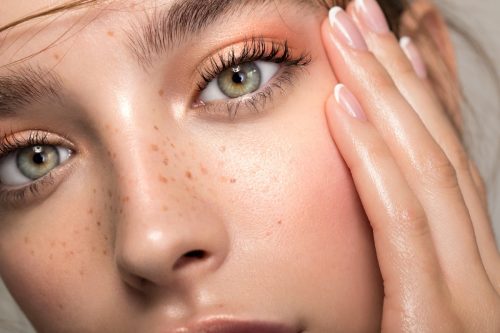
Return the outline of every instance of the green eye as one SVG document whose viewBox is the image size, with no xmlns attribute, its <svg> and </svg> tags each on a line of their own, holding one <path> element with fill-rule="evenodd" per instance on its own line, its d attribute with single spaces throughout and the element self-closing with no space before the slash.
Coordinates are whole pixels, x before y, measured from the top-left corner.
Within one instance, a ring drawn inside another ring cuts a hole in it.
<svg viewBox="0 0 500 333">
<path fill-rule="evenodd" d="M 216 78 L 209 82 L 205 89 L 200 94 L 200 101 L 205 103 L 213 101 L 239 98 L 257 91 L 270 81 L 279 71 L 281 65 L 267 61 L 254 61 L 240 64 L 227 69 L 218 74 Z"/>
<path fill-rule="evenodd" d="M 45 175 L 60 164 L 60 157 L 57 148 L 53 146 L 35 146 L 22 149 L 17 155 L 16 161 L 19 171 L 26 177 L 32 180 L 35 180 Z"/>
<path fill-rule="evenodd" d="M 38 144 L 12 149 L 11 153 L 1 158 L 0 159 L 0 184 L 4 186 L 22 186 L 33 182 L 45 176 L 65 162 L 71 157 L 72 153 L 71 149 L 56 145 Z"/>
<path fill-rule="evenodd" d="M 225 95 L 231 98 L 235 98 L 252 93 L 259 89 L 261 82 L 261 74 L 259 69 L 255 63 L 246 63 L 226 70 L 219 75 L 217 82 L 220 89 Z"/>
</svg>

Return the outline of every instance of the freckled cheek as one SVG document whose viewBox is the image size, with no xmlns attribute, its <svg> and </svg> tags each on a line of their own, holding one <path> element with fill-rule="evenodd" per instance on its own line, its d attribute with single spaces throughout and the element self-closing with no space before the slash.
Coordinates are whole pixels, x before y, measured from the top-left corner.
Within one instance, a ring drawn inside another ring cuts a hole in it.
<svg viewBox="0 0 500 333">
<path fill-rule="evenodd" d="M 91 199 L 85 200 L 86 196 L 79 193 L 81 200 L 60 200 L 62 197 L 70 198 L 63 187 L 55 196 L 63 196 L 59 198 L 53 198 L 39 208 L 17 218 L 14 224 L 0 236 L 1 247 L 0 260 L 2 277 L 15 298 L 30 318 L 40 322 L 49 317 L 56 317 L 80 307 L 85 301 L 85 289 L 91 288 L 95 289 L 101 282 L 94 272 L 99 272 L 102 277 L 106 277 L 105 269 L 110 267 L 110 244 L 104 221 L 103 212 Z M 9 252 L 8 249 L 17 249 Z M 96 189 L 97 194 L 101 191 Z"/>
</svg>

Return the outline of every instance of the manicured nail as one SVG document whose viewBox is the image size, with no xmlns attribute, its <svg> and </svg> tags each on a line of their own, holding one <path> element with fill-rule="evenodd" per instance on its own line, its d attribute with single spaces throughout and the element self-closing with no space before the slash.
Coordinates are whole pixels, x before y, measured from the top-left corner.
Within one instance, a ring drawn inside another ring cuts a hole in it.
<svg viewBox="0 0 500 333">
<path fill-rule="evenodd" d="M 427 70 L 425 64 L 421 55 L 418 49 L 409 37 L 402 37 L 400 40 L 400 45 L 407 57 L 410 61 L 416 73 L 419 78 L 423 79 L 427 78 Z"/>
<path fill-rule="evenodd" d="M 362 107 L 355 96 L 342 84 L 337 84 L 334 90 L 334 94 L 336 101 L 340 104 L 347 114 L 354 118 L 364 121 L 366 121 L 366 116 L 363 111 Z"/>
<path fill-rule="evenodd" d="M 389 27 L 387 21 L 381 8 L 377 1 L 373 0 L 355 0 L 355 6 L 356 10 L 361 14 L 362 19 L 367 26 L 374 32 L 378 34 L 385 34 L 389 32 Z"/>
<path fill-rule="evenodd" d="M 354 49 L 359 50 L 368 50 L 367 45 L 363 37 L 358 29 L 355 24 L 349 16 L 341 7 L 335 6 L 330 10 L 329 14 L 329 18 L 333 33 L 340 39 L 349 46 Z"/>
</svg>

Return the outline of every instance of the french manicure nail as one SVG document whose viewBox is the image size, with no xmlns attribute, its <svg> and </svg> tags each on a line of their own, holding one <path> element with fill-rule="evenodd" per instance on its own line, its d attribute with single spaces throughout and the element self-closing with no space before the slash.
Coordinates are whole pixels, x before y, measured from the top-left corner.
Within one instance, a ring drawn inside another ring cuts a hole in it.
<svg viewBox="0 0 500 333">
<path fill-rule="evenodd" d="M 412 42 L 411 38 L 405 36 L 400 39 L 400 45 L 407 57 L 410 61 L 416 73 L 419 78 L 423 79 L 427 78 L 427 70 L 425 64 L 421 55 L 416 45 Z"/>
<path fill-rule="evenodd" d="M 352 117 L 359 120 L 366 121 L 366 116 L 363 111 L 362 107 L 355 96 L 342 84 L 337 84 L 334 90 L 334 95 L 336 100 L 345 111 L 348 114 Z"/>
<path fill-rule="evenodd" d="M 389 32 L 389 27 L 387 21 L 381 8 L 377 1 L 373 0 L 355 0 L 355 6 L 356 10 L 361 14 L 362 19 L 367 26 L 374 32 L 378 34 L 385 34 Z"/>
<path fill-rule="evenodd" d="M 335 6 L 330 10 L 329 14 L 329 18 L 333 33 L 340 39 L 353 49 L 359 50 L 363 50 L 367 51 L 368 49 L 367 45 L 363 37 L 358 29 L 355 24 L 349 16 L 341 7 Z"/>
</svg>

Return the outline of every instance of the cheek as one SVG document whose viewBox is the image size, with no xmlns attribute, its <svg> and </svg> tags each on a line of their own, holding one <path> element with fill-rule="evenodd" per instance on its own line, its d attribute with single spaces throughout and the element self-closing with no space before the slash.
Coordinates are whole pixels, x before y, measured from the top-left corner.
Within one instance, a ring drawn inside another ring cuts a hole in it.
<svg viewBox="0 0 500 333">
<path fill-rule="evenodd" d="M 6 221 L 11 221 L 2 226 L 0 233 L 0 272 L 7 286 L 22 309 L 37 328 L 50 328 L 49 331 L 66 331 L 61 325 L 84 323 L 79 317 L 93 308 L 97 308 L 99 304 L 92 304 L 93 298 L 87 297 L 89 288 L 94 292 L 104 291 L 103 287 L 110 275 L 105 270 L 110 268 L 111 251 L 108 239 L 111 234 L 107 229 L 104 216 L 105 212 L 96 205 L 96 198 L 90 197 L 86 187 L 90 183 L 82 184 L 78 181 L 79 177 L 69 177 L 73 180 L 63 183 L 54 194 L 40 206 L 6 216 Z M 78 198 L 78 200 L 68 200 L 68 198 Z"/>
</svg>

